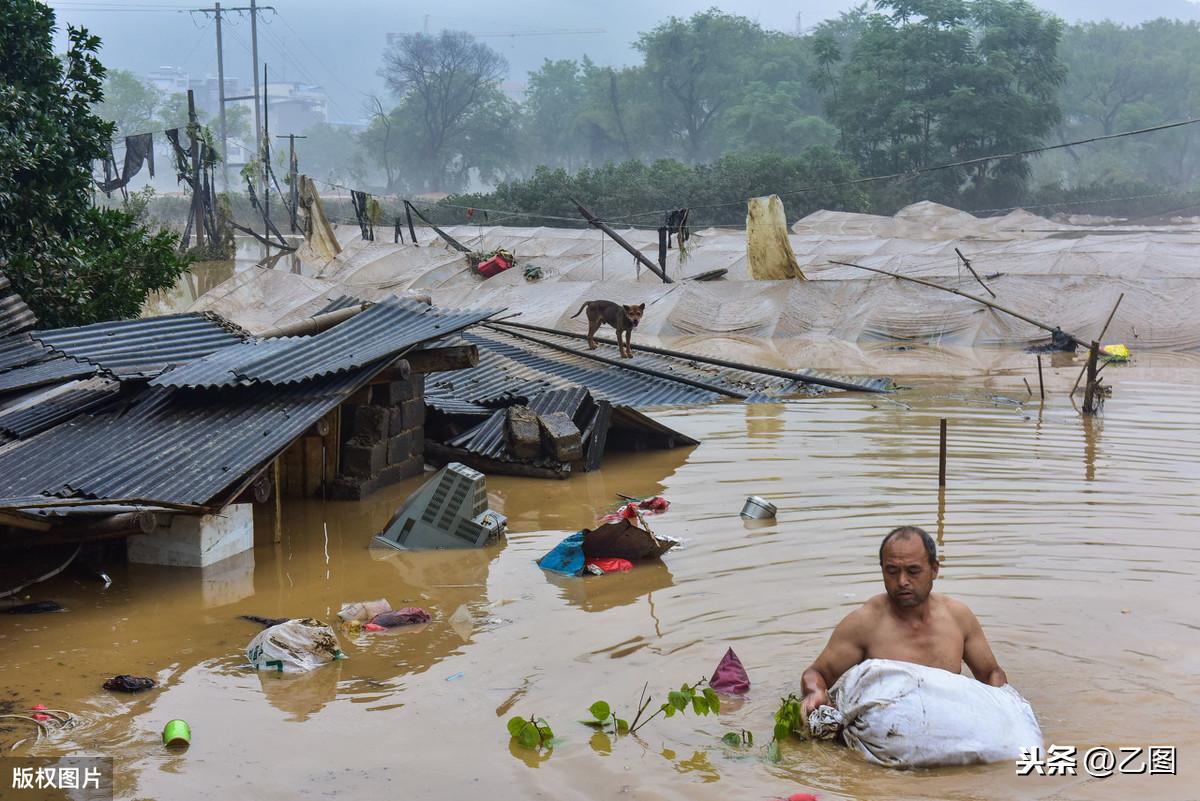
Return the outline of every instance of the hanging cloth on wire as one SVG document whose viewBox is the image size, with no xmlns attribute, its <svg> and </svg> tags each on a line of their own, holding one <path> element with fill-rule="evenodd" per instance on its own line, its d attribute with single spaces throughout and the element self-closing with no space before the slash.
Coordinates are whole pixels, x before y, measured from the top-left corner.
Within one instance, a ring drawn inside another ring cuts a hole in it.
<svg viewBox="0 0 1200 801">
<path fill-rule="evenodd" d="M 372 198 L 368 193 L 355 190 L 350 191 L 352 204 L 357 222 L 360 228 L 362 239 L 368 241 L 374 241 L 373 226 L 369 209 Z"/>
<path fill-rule="evenodd" d="M 188 167 L 189 157 L 180 143 L 180 132 L 178 128 L 165 130 L 165 134 L 171 146 L 174 156 L 177 175 L 177 181 L 182 181 L 186 180 L 190 182 L 190 177 Z"/>
<path fill-rule="evenodd" d="M 154 177 L 155 171 L 154 164 L 153 133 L 145 133 L 125 137 L 124 169 L 117 172 L 114 156 L 110 153 L 109 159 L 105 164 L 105 180 L 98 183 L 99 188 L 107 194 L 125 186 L 141 171 L 143 164 L 148 164 L 150 177 Z"/>
<path fill-rule="evenodd" d="M 669 234 L 675 235 L 676 239 L 676 245 L 682 247 L 685 242 L 690 238 L 690 231 L 688 227 L 688 222 L 690 215 L 690 209 L 685 208 L 668 212 L 665 221 Z M 670 241 L 668 235 L 668 247 L 670 247 Z"/>
</svg>

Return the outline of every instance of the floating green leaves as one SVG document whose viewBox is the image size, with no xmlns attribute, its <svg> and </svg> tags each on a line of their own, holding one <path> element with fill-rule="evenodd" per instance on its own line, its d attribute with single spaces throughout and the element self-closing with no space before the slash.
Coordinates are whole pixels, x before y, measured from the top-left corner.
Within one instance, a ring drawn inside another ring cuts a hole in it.
<svg viewBox="0 0 1200 801">
<path fill-rule="evenodd" d="M 781 757 L 780 748 L 780 743 L 793 736 L 803 740 L 808 737 L 808 725 L 803 709 L 803 700 L 794 694 L 790 694 L 786 697 L 781 699 L 779 708 L 774 716 L 773 738 L 767 749 L 768 758 L 772 761 L 779 761 Z"/>
<path fill-rule="evenodd" d="M 523 747 L 536 750 L 549 746 L 554 735 L 549 725 L 544 718 L 532 718 L 526 719 L 519 716 L 513 716 L 507 723 L 507 729 L 512 739 L 516 740 Z"/>
</svg>

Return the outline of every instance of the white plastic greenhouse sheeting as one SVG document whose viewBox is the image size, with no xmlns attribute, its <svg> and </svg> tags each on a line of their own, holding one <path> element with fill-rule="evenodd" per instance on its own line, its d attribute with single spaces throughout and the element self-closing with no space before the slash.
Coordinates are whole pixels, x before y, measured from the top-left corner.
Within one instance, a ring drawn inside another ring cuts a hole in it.
<svg viewBox="0 0 1200 801">
<path fill-rule="evenodd" d="M 360 241 L 356 228 L 341 225 L 337 233 L 349 235 L 341 255 L 321 261 L 302 251 L 303 275 L 265 268 L 239 273 L 198 300 L 192 308 L 215 311 L 255 331 L 310 315 L 343 293 L 370 300 L 411 290 L 430 294 L 439 306 L 506 306 L 524 322 L 584 332 L 583 318 L 569 319 L 583 301 L 602 298 L 625 303 L 648 303 L 640 334 L 664 337 L 711 334 L 735 337 L 799 338 L 816 341 L 917 341 L 969 347 L 1045 341 L 1046 332 L 961 297 L 832 263 L 848 261 L 927 279 L 974 294 L 987 295 L 960 263 L 954 251 L 958 246 L 997 294 L 999 303 L 1083 337 L 1098 335 L 1119 294 L 1126 294 L 1105 340 L 1125 342 L 1135 349 L 1200 349 L 1200 320 L 1190 313 L 1200 299 L 1200 226 L 1100 228 L 1063 225 L 1020 211 L 1002 217 L 982 219 L 932 203 L 919 203 L 889 217 L 821 211 L 795 222 L 789 240 L 808 281 L 753 281 L 746 279 L 745 232 L 714 228 L 694 233 L 682 265 L 677 250 L 670 250 L 667 272 L 677 279 L 716 269 L 729 270 L 727 280 L 715 283 L 681 282 L 666 286 L 597 230 L 453 226 L 446 231 L 475 250 L 509 249 L 519 257 L 518 267 L 484 281 L 471 274 L 463 257 L 422 228 L 420 246 Z M 637 229 L 620 233 L 657 260 L 657 232 Z M 521 267 L 532 262 L 542 268 L 543 280 L 526 282 Z"/>
</svg>

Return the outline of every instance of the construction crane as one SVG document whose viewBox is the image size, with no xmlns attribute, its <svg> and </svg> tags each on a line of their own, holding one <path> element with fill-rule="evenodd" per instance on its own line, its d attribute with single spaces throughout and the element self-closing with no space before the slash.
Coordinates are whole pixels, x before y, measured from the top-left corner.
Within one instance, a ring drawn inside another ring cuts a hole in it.
<svg viewBox="0 0 1200 801">
<path fill-rule="evenodd" d="M 510 38 L 536 36 L 590 35 L 608 33 L 605 28 L 587 28 L 585 29 L 559 29 L 533 30 L 506 32 L 490 32 L 469 33 L 470 36 L 477 38 L 495 38 L 499 37 Z M 389 46 L 399 37 L 414 35 L 415 32 L 388 32 L 386 36 L 386 41 Z M 427 21 L 423 35 L 429 35 Z"/>
</svg>

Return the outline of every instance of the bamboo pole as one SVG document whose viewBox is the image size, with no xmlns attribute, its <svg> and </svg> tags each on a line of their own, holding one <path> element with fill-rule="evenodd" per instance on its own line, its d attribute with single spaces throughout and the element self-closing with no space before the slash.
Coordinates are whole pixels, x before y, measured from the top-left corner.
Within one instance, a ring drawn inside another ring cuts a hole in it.
<svg viewBox="0 0 1200 801">
<path fill-rule="evenodd" d="M 997 297 L 995 293 L 990 288 L 982 279 L 974 269 L 969 260 L 962 253 L 960 249 L 956 247 L 955 251 L 966 267 L 971 273 L 977 281 L 993 298 Z"/>
<path fill-rule="evenodd" d="M 1099 353 L 1099 345 L 1098 341 L 1092 341 L 1086 366 L 1087 378 L 1083 407 L 1083 414 L 1088 415 L 1093 415 L 1097 413 L 1099 405 L 1097 375 L 1097 365 Z"/>
<path fill-rule="evenodd" d="M 922 279 L 891 272 L 877 268 L 846 262 L 831 260 L 829 263 L 861 269 L 920 284 L 961 296 L 998 311 L 1002 312 L 1054 334 L 1062 334 L 1070 339 L 1075 345 L 1086 346 L 1086 342 L 1071 334 L 1064 332 L 1060 328 L 1051 326 L 978 296 Z"/>
<path fill-rule="evenodd" d="M 1045 401 L 1045 394 L 1043 376 L 1042 363 L 1041 354 L 1037 354 L 1037 358 L 1039 386 L 1041 400 Z"/>
<path fill-rule="evenodd" d="M 1124 293 L 1122 291 L 1096 341 L 1102 341 L 1124 297 Z M 1079 373 L 1071 391 L 1072 397 L 1078 389 L 1080 382 L 1088 368 L 1086 363 L 1084 367 Z"/>
<path fill-rule="evenodd" d="M 858 391 L 876 393 L 887 393 L 886 389 L 828 378 L 811 376 L 800 373 L 741 363 L 699 355 L 691 353 L 642 345 L 630 344 L 632 350 L 685 359 L 705 364 L 763 374 L 809 384 L 850 391 Z M 495 328 L 497 324 L 584 340 L 587 336 L 573 332 L 566 332 L 534 325 L 512 322 L 505 320 L 494 320 L 483 324 L 495 330 L 505 330 L 501 328 Z M 619 344 L 614 340 L 603 337 L 594 337 L 597 341 L 612 345 Z"/>
<path fill-rule="evenodd" d="M 667 273 L 628 242 L 609 226 L 601 220 L 597 218 L 575 198 L 571 198 L 582 216 L 593 226 L 601 230 L 631 254 L 639 262 L 661 278 L 664 283 L 674 283 Z"/>
<path fill-rule="evenodd" d="M 431 222 L 414 206 L 407 200 L 403 200 L 406 209 L 414 213 L 434 231 L 450 245 L 460 252 L 467 253 L 472 253 L 471 249 L 466 246 L 437 226 Z M 411 217 L 410 219 L 410 231 L 411 229 Z M 414 242 L 415 240 L 415 231 L 414 233 Z"/>
</svg>

